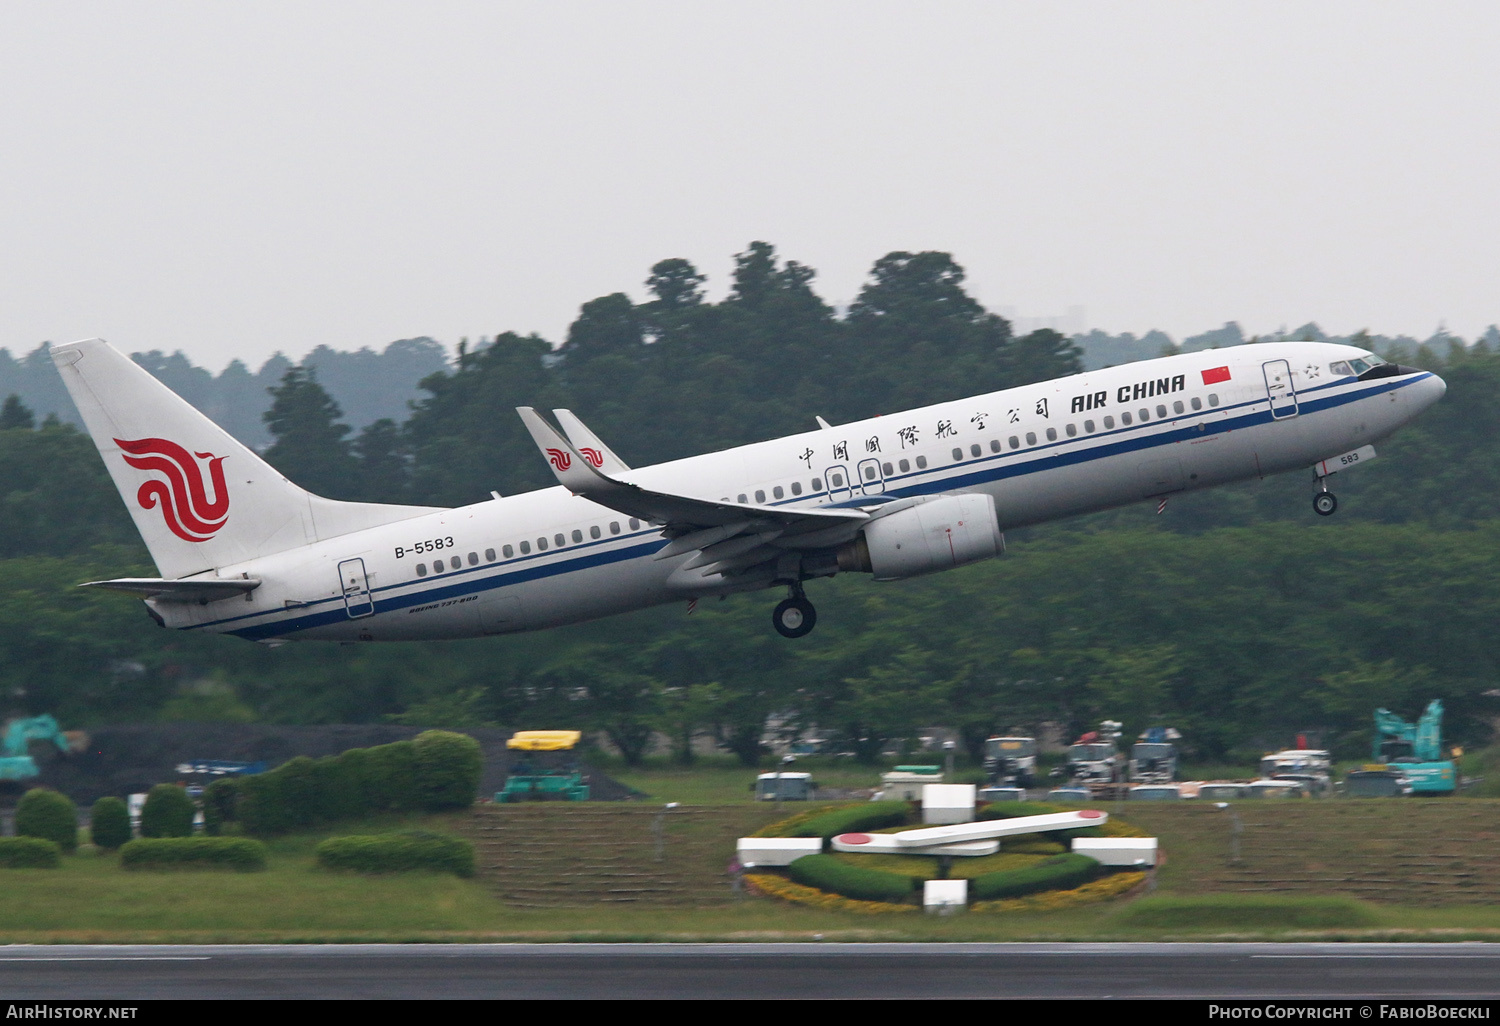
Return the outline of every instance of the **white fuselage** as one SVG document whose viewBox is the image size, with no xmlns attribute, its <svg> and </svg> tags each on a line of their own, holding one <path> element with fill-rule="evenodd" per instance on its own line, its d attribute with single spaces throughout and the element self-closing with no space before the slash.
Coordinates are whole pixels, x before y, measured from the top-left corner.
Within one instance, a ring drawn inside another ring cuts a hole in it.
<svg viewBox="0 0 1500 1026">
<path fill-rule="evenodd" d="M 781 438 L 620 473 L 620 479 L 651 489 L 706 499 L 785 507 L 851 506 L 873 511 L 890 502 L 947 493 L 983 492 L 993 496 L 1001 530 L 1302 468 L 1382 439 L 1441 397 L 1446 385 L 1434 375 L 1417 372 L 1362 381 L 1330 368 L 1363 352 L 1329 343 L 1254 344 L 1140 362 Z M 248 576 L 264 582 L 248 595 L 199 604 L 150 602 L 168 625 L 257 639 L 395 640 L 467 637 L 539 629 L 700 596 L 767 585 L 681 572 L 690 555 L 653 560 L 666 541 L 659 529 L 555 487 L 408 519 L 218 569 L 217 578 Z"/>
</svg>

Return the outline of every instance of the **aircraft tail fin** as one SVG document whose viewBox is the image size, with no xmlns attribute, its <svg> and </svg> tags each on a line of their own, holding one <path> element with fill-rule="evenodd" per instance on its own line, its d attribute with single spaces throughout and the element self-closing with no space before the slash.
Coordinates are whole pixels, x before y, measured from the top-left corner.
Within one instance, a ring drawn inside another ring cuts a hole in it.
<svg viewBox="0 0 1500 1026">
<path fill-rule="evenodd" d="M 97 448 L 162 576 L 175 579 L 430 512 L 430 508 L 345 502 L 321 498 L 297 486 L 123 354 L 99 338 L 51 347 L 51 354 Z"/>
</svg>

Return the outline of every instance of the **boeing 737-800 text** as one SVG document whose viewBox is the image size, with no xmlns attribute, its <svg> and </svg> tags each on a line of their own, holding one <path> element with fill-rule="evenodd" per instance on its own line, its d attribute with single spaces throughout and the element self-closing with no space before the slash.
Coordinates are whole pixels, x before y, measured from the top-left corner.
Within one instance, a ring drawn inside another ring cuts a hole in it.
<svg viewBox="0 0 1500 1026">
<path fill-rule="evenodd" d="M 894 414 L 775 439 L 644 468 L 630 469 L 569 410 L 554 410 L 555 425 L 529 407 L 518 411 L 560 486 L 453 509 L 342 502 L 318 497 L 297 486 L 107 343 L 91 340 L 53 347 L 52 356 L 162 576 L 91 583 L 144 597 L 153 618 L 167 627 L 253 639 L 398 640 L 470 637 L 542 629 L 674 601 L 774 587 L 788 590 L 772 621 L 787 638 L 808 634 L 817 617 L 803 590 L 805 581 L 852 571 L 890 582 L 1001 555 L 1004 530 L 1311 466 L 1316 513 L 1334 513 L 1329 475 L 1373 458 L 1376 444 L 1440 398 L 1447 387 L 1435 374 L 1386 362 L 1356 347 L 1308 342 L 1256 344 L 1134 363 Z"/>
</svg>

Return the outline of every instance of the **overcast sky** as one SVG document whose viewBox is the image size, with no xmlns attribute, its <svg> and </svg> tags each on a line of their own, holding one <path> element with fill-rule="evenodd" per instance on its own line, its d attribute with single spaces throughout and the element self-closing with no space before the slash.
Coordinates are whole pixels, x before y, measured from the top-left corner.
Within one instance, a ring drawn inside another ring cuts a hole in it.
<svg viewBox="0 0 1500 1026">
<path fill-rule="evenodd" d="M 424 334 L 448 343 L 511 329 L 560 340 L 582 301 L 619 290 L 639 299 L 650 264 L 670 256 L 693 260 L 722 295 L 733 255 L 758 238 L 818 270 L 819 292 L 847 303 L 877 257 L 895 249 L 952 251 L 982 302 L 1039 317 L 1084 305 L 1089 326 L 1116 332 L 1163 328 L 1180 338 L 1234 319 L 1255 333 L 1316 320 L 1327 330 L 1429 335 L 1440 323 L 1469 338 L 1500 317 L 1500 8 L 1486 3 L 1004 3 L 755 2 L 613 3 L 20 2 L 0 3 L 0 345 L 16 352 L 98 334 L 129 350 L 180 348 L 207 366 L 327 345 L 348 349 Z"/>
</svg>

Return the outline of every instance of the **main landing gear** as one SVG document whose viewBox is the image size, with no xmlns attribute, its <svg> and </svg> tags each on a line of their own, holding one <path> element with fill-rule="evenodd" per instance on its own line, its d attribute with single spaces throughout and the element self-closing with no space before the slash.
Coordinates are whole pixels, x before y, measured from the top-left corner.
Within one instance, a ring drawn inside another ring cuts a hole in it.
<svg viewBox="0 0 1500 1026">
<path fill-rule="evenodd" d="M 1338 501 L 1332 492 L 1328 490 L 1327 476 L 1314 476 L 1318 487 L 1313 498 L 1313 507 L 1316 513 L 1321 516 L 1332 516 L 1338 508 Z"/>
<path fill-rule="evenodd" d="M 817 615 L 814 606 L 806 598 L 800 585 L 795 583 L 789 587 L 789 597 L 777 605 L 773 611 L 772 618 L 773 625 L 778 633 L 787 638 L 800 638 L 810 633 L 816 625 Z"/>
</svg>

